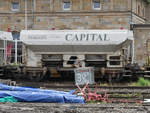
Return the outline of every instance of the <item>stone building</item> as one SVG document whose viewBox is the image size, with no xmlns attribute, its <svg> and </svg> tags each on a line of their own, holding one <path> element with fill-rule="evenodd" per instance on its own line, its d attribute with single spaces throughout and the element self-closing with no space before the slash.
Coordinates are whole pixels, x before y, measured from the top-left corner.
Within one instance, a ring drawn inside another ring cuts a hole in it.
<svg viewBox="0 0 150 113">
<path fill-rule="evenodd" d="M 11 31 L 19 31 L 23 29 L 45 30 L 50 29 L 48 30 L 57 29 L 61 30 L 68 29 L 130 29 L 130 25 L 135 24 L 145 24 L 147 21 L 149 16 L 146 16 L 147 9 L 148 5 L 146 1 L 147 0 L 1 0 L 0 5 L 0 30 L 6 31 L 11 28 Z"/>
</svg>

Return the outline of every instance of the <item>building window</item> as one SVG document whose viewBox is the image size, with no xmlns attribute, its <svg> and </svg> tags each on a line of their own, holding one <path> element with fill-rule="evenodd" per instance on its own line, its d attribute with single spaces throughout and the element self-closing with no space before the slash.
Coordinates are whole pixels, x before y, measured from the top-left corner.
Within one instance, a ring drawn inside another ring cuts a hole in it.
<svg viewBox="0 0 150 113">
<path fill-rule="evenodd" d="M 138 15 L 142 14 L 141 13 L 141 8 L 139 4 L 138 6 Z"/>
<path fill-rule="evenodd" d="M 96 10 L 100 10 L 101 9 L 101 5 L 99 0 L 94 0 L 93 3 L 93 9 Z"/>
<path fill-rule="evenodd" d="M 70 10 L 70 1 L 64 1 L 63 4 L 63 10 Z"/>
<path fill-rule="evenodd" d="M 19 2 L 12 2 L 12 11 L 19 11 Z"/>
</svg>

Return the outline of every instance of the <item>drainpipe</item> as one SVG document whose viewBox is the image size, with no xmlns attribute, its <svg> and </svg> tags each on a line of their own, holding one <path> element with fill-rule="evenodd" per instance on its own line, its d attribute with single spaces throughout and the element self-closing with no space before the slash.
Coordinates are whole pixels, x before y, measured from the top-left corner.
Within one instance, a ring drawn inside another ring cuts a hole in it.
<svg viewBox="0 0 150 113">
<path fill-rule="evenodd" d="M 27 18 L 28 14 L 27 16 L 28 10 L 27 12 L 28 4 L 28 0 L 25 0 L 25 30 L 29 29 L 28 28 L 27 25 L 28 23 Z"/>
<path fill-rule="evenodd" d="M 18 59 L 16 58 L 18 57 L 17 52 L 17 44 L 18 40 L 16 38 L 15 40 L 15 62 L 17 65 L 18 60 L 17 62 Z"/>
<path fill-rule="evenodd" d="M 135 51 L 134 53 L 135 49 L 134 44 L 135 44 L 134 37 L 133 35 L 132 49 L 132 65 L 134 62 L 134 57 Z"/>
<path fill-rule="evenodd" d="M 6 39 L 3 40 L 4 45 L 3 49 L 4 47 L 4 57 L 3 55 L 4 61 L 4 65 L 6 65 Z"/>
<path fill-rule="evenodd" d="M 131 0 L 131 11 L 130 24 L 130 30 L 133 30 L 133 0 Z"/>
<path fill-rule="evenodd" d="M 36 0 L 34 0 L 34 11 L 36 11 Z"/>
<path fill-rule="evenodd" d="M 36 0 L 32 0 L 31 2 L 31 6 L 32 18 L 32 30 L 34 27 L 34 19 L 35 21 L 34 13 L 36 10 Z"/>
<path fill-rule="evenodd" d="M 131 11 L 130 24 L 130 31 L 131 29 L 133 33 L 133 0 L 131 0 Z M 134 36 L 133 34 L 133 39 L 132 43 L 130 47 L 132 49 L 130 49 L 132 52 L 132 62 L 131 62 L 133 65 L 134 61 L 134 53 L 135 55 L 134 51 L 135 51 L 134 43 L 135 45 Z"/>
</svg>

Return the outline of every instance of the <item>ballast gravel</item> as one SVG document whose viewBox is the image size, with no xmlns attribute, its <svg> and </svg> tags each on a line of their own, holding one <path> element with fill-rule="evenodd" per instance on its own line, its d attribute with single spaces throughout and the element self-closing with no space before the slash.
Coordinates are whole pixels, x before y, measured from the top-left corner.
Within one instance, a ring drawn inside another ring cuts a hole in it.
<svg viewBox="0 0 150 113">
<path fill-rule="evenodd" d="M 150 113 L 150 106 L 144 106 L 140 104 L 130 104 L 126 103 L 116 104 L 99 103 L 95 104 L 64 104 L 46 103 L 0 103 L 0 113 Z"/>
</svg>

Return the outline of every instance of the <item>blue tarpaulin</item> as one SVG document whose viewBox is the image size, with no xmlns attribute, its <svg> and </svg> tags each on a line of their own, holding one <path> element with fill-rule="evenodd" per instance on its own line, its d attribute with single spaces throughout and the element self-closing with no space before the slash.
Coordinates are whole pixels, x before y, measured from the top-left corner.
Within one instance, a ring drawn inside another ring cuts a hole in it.
<svg viewBox="0 0 150 113">
<path fill-rule="evenodd" d="M 83 97 L 78 96 L 71 93 L 73 91 L 69 92 L 59 91 L 51 90 L 47 90 L 35 88 L 20 87 L 10 86 L 4 84 L 0 84 L 0 98 L 3 98 L 7 96 L 12 96 L 18 100 L 20 102 L 44 102 L 61 103 L 83 103 L 85 102 Z"/>
<path fill-rule="evenodd" d="M 35 88 L 24 87 L 14 86 L 9 86 L 4 84 L 0 84 L 0 90 L 4 90 L 15 91 L 28 91 L 39 92 L 52 93 L 56 93 L 67 94 L 71 94 L 68 92 L 60 91 L 52 90 L 48 90 L 44 89 L 43 91 L 43 89 Z"/>
<path fill-rule="evenodd" d="M 18 102 L 18 100 L 11 96 L 7 96 L 3 98 L 0 98 L 0 102 Z"/>
</svg>

